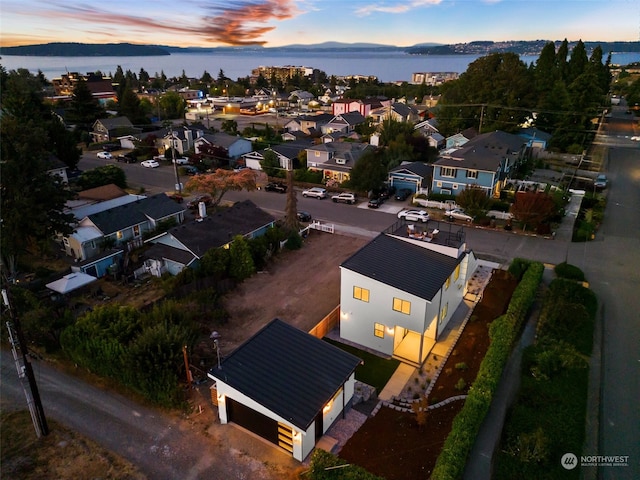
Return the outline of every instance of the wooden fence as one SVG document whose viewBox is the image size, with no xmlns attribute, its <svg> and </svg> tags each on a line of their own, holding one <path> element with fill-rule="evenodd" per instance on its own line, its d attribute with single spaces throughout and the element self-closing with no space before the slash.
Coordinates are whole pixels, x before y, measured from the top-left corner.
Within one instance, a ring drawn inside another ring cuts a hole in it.
<svg viewBox="0 0 640 480">
<path fill-rule="evenodd" d="M 339 325 L 340 313 L 340 305 L 338 305 L 314 327 L 308 332 L 317 338 L 322 339 L 329 332 Z"/>
</svg>

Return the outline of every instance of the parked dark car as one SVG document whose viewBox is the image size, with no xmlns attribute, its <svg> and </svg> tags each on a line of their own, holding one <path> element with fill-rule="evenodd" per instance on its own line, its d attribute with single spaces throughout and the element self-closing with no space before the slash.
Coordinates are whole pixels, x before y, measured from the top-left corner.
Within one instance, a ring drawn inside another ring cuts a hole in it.
<svg viewBox="0 0 640 480">
<path fill-rule="evenodd" d="M 404 201 L 415 192 L 411 191 L 413 190 L 408 189 L 399 189 L 395 196 L 395 199 L 400 201 Z"/>
<path fill-rule="evenodd" d="M 187 203 L 187 207 L 190 209 L 197 209 L 200 202 L 203 202 L 206 206 L 210 206 L 213 200 L 211 196 L 207 194 L 204 194 L 199 196 L 192 200 Z"/>
<path fill-rule="evenodd" d="M 373 198 L 369 200 L 368 205 L 369 208 L 378 208 L 384 203 L 384 199 L 381 197 L 377 197 L 379 198 Z"/>
<path fill-rule="evenodd" d="M 119 145 L 115 144 L 106 144 L 102 146 L 102 149 L 105 151 L 110 152 L 118 150 L 121 148 Z"/>
<path fill-rule="evenodd" d="M 310 222 L 312 219 L 311 215 L 309 213 L 302 211 L 298 211 L 297 213 L 297 217 L 298 221 L 305 222 Z"/>
<path fill-rule="evenodd" d="M 126 153 L 128 154 L 123 154 L 119 155 L 116 159 L 118 162 L 131 163 L 136 163 L 137 159 L 135 155 L 131 153 Z"/>
<path fill-rule="evenodd" d="M 374 189 L 372 193 L 372 198 L 380 198 L 384 200 L 388 199 L 394 196 L 396 192 L 396 188 L 393 186 L 384 186 L 378 189 Z"/>
<path fill-rule="evenodd" d="M 185 174 L 189 176 L 193 176 L 198 174 L 199 170 L 194 166 L 190 165 L 185 165 L 187 166 L 181 166 L 180 169 Z"/>
<path fill-rule="evenodd" d="M 270 191 L 280 193 L 286 193 L 287 189 L 287 186 L 281 183 L 271 182 L 266 184 L 265 189 L 266 191 Z"/>
</svg>

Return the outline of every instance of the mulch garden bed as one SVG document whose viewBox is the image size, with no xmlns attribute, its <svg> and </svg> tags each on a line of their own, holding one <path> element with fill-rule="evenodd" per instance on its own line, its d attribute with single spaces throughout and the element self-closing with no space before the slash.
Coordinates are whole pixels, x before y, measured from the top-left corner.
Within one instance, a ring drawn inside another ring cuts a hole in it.
<svg viewBox="0 0 640 480">
<path fill-rule="evenodd" d="M 426 426 L 420 428 L 413 413 L 404 412 L 382 407 L 375 416 L 369 418 L 357 432 L 352 436 L 339 453 L 340 457 L 388 480 L 408 480 L 429 478 L 446 437 L 450 431 L 453 420 L 464 404 L 462 399 L 427 412 Z M 505 312 L 512 294 L 518 282 L 506 271 L 496 270 L 484 291 L 483 297 L 474 310 L 451 355 L 442 366 L 443 371 L 438 377 L 429 397 L 429 404 L 435 404 L 453 396 L 466 394 L 470 385 L 475 378 L 490 342 L 488 332 L 489 323 Z M 455 388 L 461 377 L 467 385 L 463 389 Z M 455 369 L 456 364 L 465 362 L 467 369 Z"/>
</svg>

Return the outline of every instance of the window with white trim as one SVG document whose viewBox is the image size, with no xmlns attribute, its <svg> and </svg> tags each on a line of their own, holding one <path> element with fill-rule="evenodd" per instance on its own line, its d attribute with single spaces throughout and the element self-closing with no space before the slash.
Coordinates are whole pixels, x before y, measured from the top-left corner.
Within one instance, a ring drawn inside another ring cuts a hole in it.
<svg viewBox="0 0 640 480">
<path fill-rule="evenodd" d="M 455 168 L 447 167 L 441 167 L 441 176 L 444 177 L 450 177 L 455 178 L 456 173 L 456 169 Z"/>
<path fill-rule="evenodd" d="M 478 178 L 478 171 L 476 170 L 467 170 L 467 178 L 476 179 Z"/>
</svg>

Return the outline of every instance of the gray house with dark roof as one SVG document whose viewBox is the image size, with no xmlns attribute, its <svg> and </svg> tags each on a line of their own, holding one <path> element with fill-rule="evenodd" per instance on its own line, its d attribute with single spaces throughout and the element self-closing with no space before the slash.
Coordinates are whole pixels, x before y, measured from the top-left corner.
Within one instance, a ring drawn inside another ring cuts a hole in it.
<svg viewBox="0 0 640 480">
<path fill-rule="evenodd" d="M 350 407 L 354 391 L 355 369 L 361 363 L 360 359 L 340 349 L 278 319 L 274 319 L 224 359 L 220 364 L 209 371 L 208 376 L 216 382 L 211 395 L 218 406 L 218 416 L 222 424 L 234 423 L 258 435 L 291 454 L 295 459 L 302 461 L 311 453 L 319 439 Z"/>
<path fill-rule="evenodd" d="M 181 224 L 146 241 L 153 244 L 144 254 L 146 259 L 145 264 L 149 273 L 158 276 L 165 272 L 175 275 L 187 267 L 195 266 L 206 252 L 213 248 L 227 247 L 233 240 L 234 236 L 240 235 L 249 239 L 259 237 L 275 225 L 275 218 L 271 215 L 258 207 L 248 199 L 201 219 Z"/>
<path fill-rule="evenodd" d="M 422 364 L 466 294 L 468 281 L 477 267 L 477 260 L 473 252 L 467 251 L 463 235 L 432 230 L 430 237 L 415 234 L 417 226 L 409 224 L 394 232 L 381 234 L 340 265 L 341 272 L 340 337 L 415 366 Z"/>
</svg>

